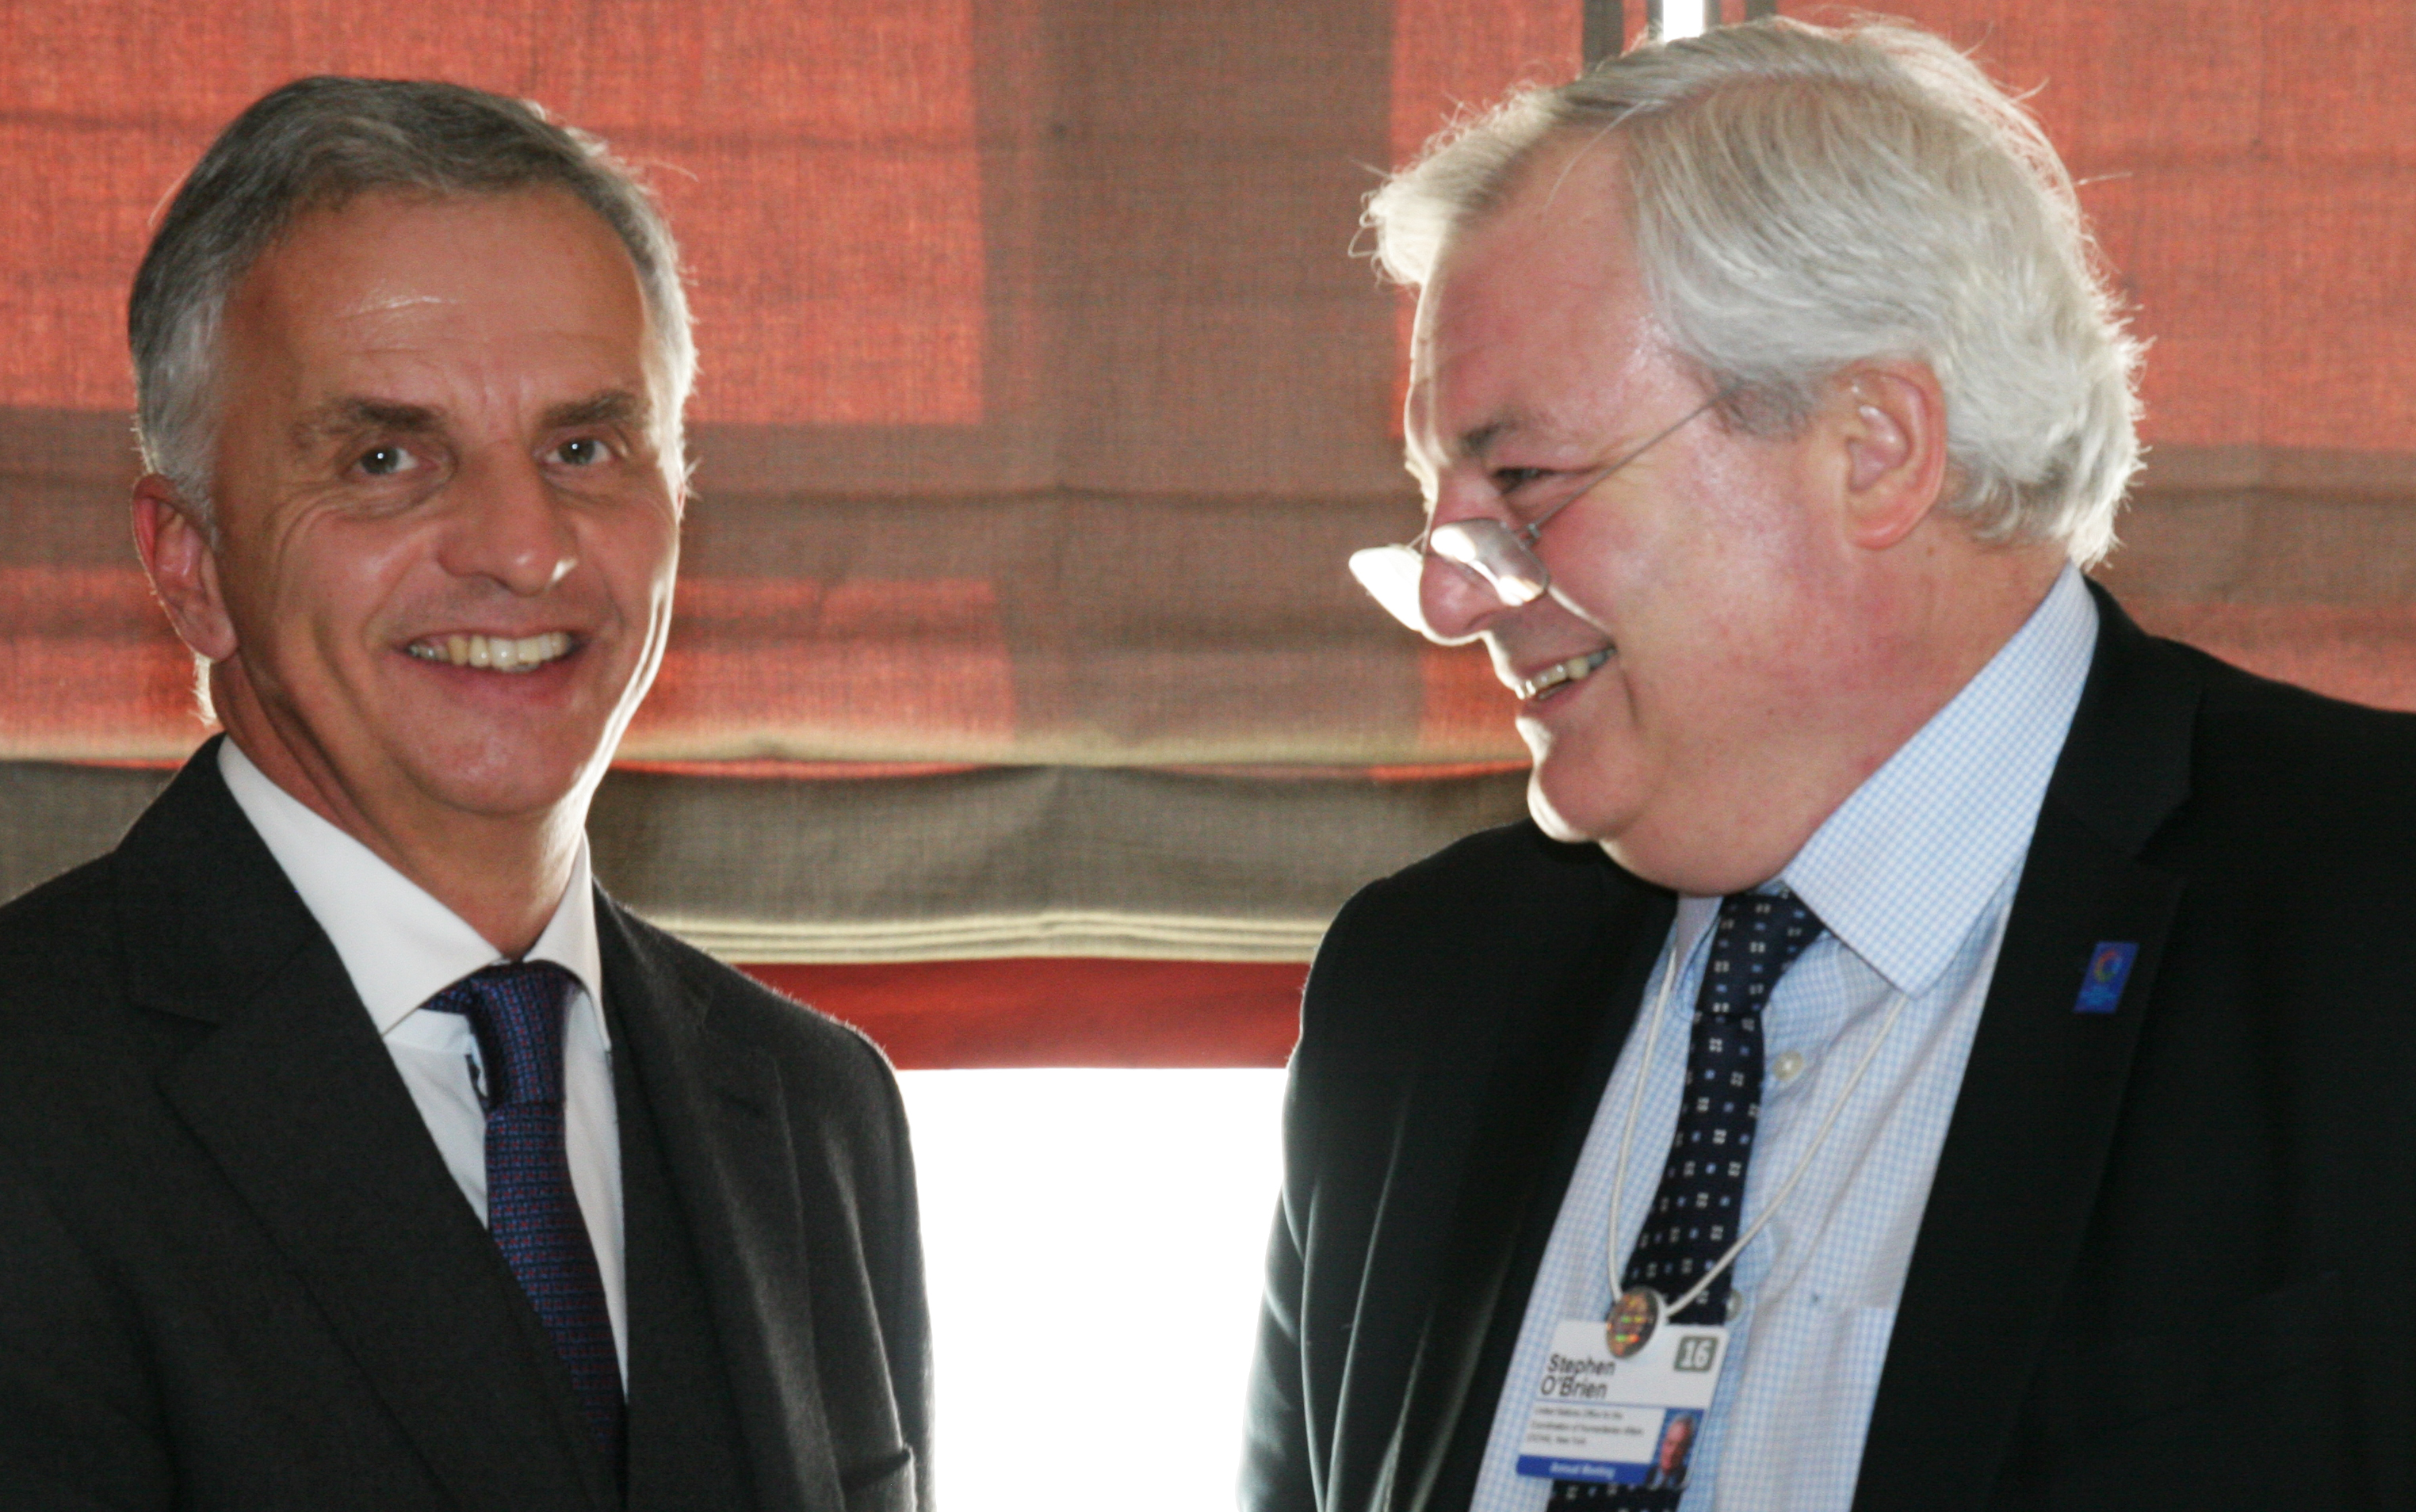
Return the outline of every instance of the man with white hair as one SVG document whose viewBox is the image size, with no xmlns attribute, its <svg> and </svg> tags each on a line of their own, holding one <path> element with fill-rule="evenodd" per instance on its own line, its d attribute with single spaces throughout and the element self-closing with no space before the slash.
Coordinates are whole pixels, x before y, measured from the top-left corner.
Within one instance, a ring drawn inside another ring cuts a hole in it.
<svg viewBox="0 0 2416 1512">
<path fill-rule="evenodd" d="M 1359 894 L 1335 922 L 1310 976 L 1295 1059 L 1242 1499 L 1255 1512 L 1346 1509 L 2192 1507 L 2406 1505 L 2416 1493 L 2416 953 L 2396 891 L 2416 837 L 2416 724 L 2263 681 L 2141 632 L 2080 571 L 2103 557 L 2133 467 L 2136 351 L 2096 270 L 2068 177 L 2034 123 L 1963 56 L 1911 27 L 1768 22 L 1640 50 L 1476 119 L 1390 181 L 1370 203 L 1382 264 L 1419 292 L 1406 436 L 1429 514 L 1419 546 L 1364 552 L 1353 567 L 1399 617 L 1440 642 L 1484 639 L 1533 756 L 1530 822 L 1477 835 Z"/>
<path fill-rule="evenodd" d="M 147 472 L 134 487 L 134 544 L 224 723 L 112 853 L 0 909 L 0 1505 L 17 1511 L 910 1510 L 929 1505 L 928 1335 L 911 1160 L 897 1084 L 877 1048 L 627 914 L 590 881 L 586 806 L 664 651 L 687 482 L 681 416 L 694 364 L 675 245 L 644 189 L 596 142 L 522 103 L 447 83 L 319 77 L 256 101 L 212 144 L 169 207 L 136 279 L 129 317 Z"/>
</svg>

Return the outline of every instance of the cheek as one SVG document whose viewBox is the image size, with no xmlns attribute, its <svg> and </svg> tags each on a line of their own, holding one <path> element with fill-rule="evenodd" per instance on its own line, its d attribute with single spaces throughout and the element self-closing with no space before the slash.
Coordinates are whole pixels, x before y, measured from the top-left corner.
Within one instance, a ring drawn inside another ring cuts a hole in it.
<svg viewBox="0 0 2416 1512">
<path fill-rule="evenodd" d="M 656 516 L 618 533 L 608 546 L 608 570 L 613 584 L 614 596 L 630 615 L 657 615 L 668 611 L 678 561 L 678 536 L 675 517 Z"/>
<path fill-rule="evenodd" d="M 675 514 L 651 506 L 614 518 L 594 531 L 583 546 L 585 555 L 595 566 L 612 616 L 631 632 L 632 651 L 640 650 L 650 635 L 660 636 L 670 618 L 678 560 L 678 527 Z"/>
<path fill-rule="evenodd" d="M 241 644 L 255 660 L 264 649 L 287 648 L 322 639 L 327 620 L 347 599 L 346 584 L 329 581 L 314 552 L 291 550 L 292 542 L 254 543 L 233 544 L 221 560 L 221 587 Z"/>
<path fill-rule="evenodd" d="M 435 576 L 433 542 L 427 531 L 330 526 L 292 554 L 287 564 L 288 599 L 296 605 L 307 605 L 310 619 L 347 640 L 357 640 L 415 582 Z"/>
<path fill-rule="evenodd" d="M 1699 644 L 1699 658 L 1739 669 L 1785 667 L 1820 648 L 1835 619 L 1822 610 L 1836 596 L 1835 567 L 1803 511 L 1783 502 L 1774 506 L 1756 502 L 1707 510 L 1700 531 L 1684 548 L 1684 561 L 1670 563 L 1669 598 Z"/>
<path fill-rule="evenodd" d="M 281 648 L 289 676 L 298 676 L 304 659 L 335 666 L 339 677 L 350 676 L 340 669 L 374 661 L 385 650 L 386 630 L 397 606 L 409 600 L 433 575 L 430 543 L 420 533 L 327 521 L 284 538 L 277 554 L 256 563 L 255 588 L 245 616 L 253 639 Z"/>
</svg>

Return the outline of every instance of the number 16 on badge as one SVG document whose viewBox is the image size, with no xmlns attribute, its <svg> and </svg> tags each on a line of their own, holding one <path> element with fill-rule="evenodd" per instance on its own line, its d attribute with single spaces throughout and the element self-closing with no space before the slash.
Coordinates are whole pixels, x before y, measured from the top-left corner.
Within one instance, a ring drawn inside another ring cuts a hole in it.
<svg viewBox="0 0 2416 1512">
<path fill-rule="evenodd" d="M 1697 1434 L 1716 1385 L 1727 1340 L 1726 1327 L 1662 1325 L 1638 1340 L 1600 1322 L 1575 1320 L 1559 1325 L 1532 1401 L 1517 1467 L 1519 1475 L 1544 1479 L 1683 1490 Z"/>
</svg>

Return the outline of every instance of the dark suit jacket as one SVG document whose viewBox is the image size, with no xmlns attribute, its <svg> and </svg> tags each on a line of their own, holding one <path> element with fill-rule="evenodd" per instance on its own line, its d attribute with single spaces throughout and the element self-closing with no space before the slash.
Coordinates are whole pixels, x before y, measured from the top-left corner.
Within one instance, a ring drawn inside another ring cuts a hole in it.
<svg viewBox="0 0 2416 1512">
<path fill-rule="evenodd" d="M 2258 680 L 2141 632 L 2102 593 L 2103 628 L 2085 694 L 2044 803 L 1917 1242 L 1871 1419 L 1855 1505 L 1865 1512 L 2018 1508 L 2408 1507 L 2416 1505 L 2416 723 Z M 1575 1160 L 1673 915 L 1673 900 L 1585 846 L 1555 845 L 1526 824 L 1480 834 L 1360 893 L 1340 915 L 1311 970 L 1287 1111 L 1287 1171 L 1252 1397 L 1244 1504 L 1255 1511 L 1465 1508 L 1538 1264 Z M 2100 940 L 2140 947 L 2116 1012 L 2076 1013 L 2084 967 Z"/>
<path fill-rule="evenodd" d="M 600 1510 L 617 1500 L 541 1325 L 445 1169 L 334 951 L 223 786 L 208 746 L 111 853 L 0 909 L 0 1506 L 10 1508 Z M 622 1120 L 630 1300 L 630 1507 L 746 1506 L 788 1512 L 928 1506 L 928 1348 L 912 1167 L 895 1079 L 869 1043 L 634 920 L 598 894 L 598 921 Z"/>
</svg>

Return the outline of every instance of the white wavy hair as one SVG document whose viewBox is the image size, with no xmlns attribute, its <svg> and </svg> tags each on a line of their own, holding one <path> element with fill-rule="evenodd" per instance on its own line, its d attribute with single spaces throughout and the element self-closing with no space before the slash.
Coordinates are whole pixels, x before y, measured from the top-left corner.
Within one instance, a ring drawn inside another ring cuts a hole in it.
<svg viewBox="0 0 2416 1512">
<path fill-rule="evenodd" d="M 1859 361 L 1913 358 L 1934 370 L 1945 397 L 1950 455 L 1962 487 L 1946 503 L 1985 542 L 2058 541 L 2084 567 L 2113 547 L 2115 513 L 2139 458 L 2136 382 L 2141 353 L 2108 287 L 2064 166 L 2029 112 L 1945 41 L 1903 23 L 1873 19 L 1835 30 L 1781 20 L 1720 28 L 1699 37 L 1641 47 L 1559 87 L 1531 87 L 1445 132 L 1370 197 L 1366 217 L 1382 270 L 1406 285 L 1424 286 L 1451 234 L 1502 204 L 1541 147 L 1608 135 L 1618 144 L 1631 194 L 1637 252 L 1656 322 L 1711 388 L 1737 387 L 1725 417 L 1748 430 L 1791 430 L 1811 414 L 1825 380 Z"/>
</svg>

